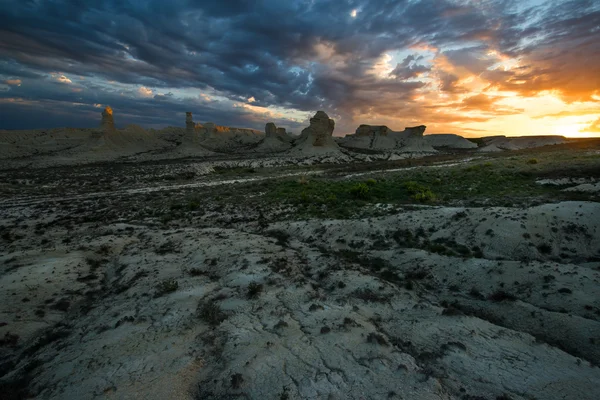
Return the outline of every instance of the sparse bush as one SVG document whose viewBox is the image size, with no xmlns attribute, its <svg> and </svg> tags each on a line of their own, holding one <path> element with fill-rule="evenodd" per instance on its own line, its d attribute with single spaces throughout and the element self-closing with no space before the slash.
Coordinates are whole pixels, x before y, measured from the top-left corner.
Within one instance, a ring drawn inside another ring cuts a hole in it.
<svg viewBox="0 0 600 400">
<path fill-rule="evenodd" d="M 375 179 L 369 178 L 371 179 L 367 179 L 365 182 L 367 185 L 372 186 L 376 185 L 377 181 Z"/>
<path fill-rule="evenodd" d="M 188 270 L 188 273 L 192 276 L 200 276 L 205 274 L 205 272 L 198 268 L 192 268 Z"/>
<path fill-rule="evenodd" d="M 281 230 L 271 230 L 265 233 L 269 234 L 268 235 L 276 239 L 277 241 L 277 245 L 282 246 L 287 246 L 290 236 L 288 233 Z"/>
<path fill-rule="evenodd" d="M 418 183 L 414 181 L 409 181 L 404 183 L 405 189 L 411 194 L 411 198 L 414 200 L 422 203 L 435 201 L 436 197 L 431 189 Z"/>
<path fill-rule="evenodd" d="M 178 283 L 176 280 L 172 279 L 167 279 L 162 281 L 156 285 L 156 292 L 155 297 L 159 297 L 166 294 L 171 293 L 177 290 L 178 288 Z"/>
<path fill-rule="evenodd" d="M 0 347 L 5 347 L 3 346 L 10 347 L 16 347 L 17 343 L 19 339 L 19 336 L 15 334 L 11 334 L 10 332 L 6 332 L 3 338 L 0 338 Z"/>
<path fill-rule="evenodd" d="M 88 265 L 89 265 L 91 271 L 93 271 L 97 269 L 102 266 L 102 260 L 95 259 L 93 258 L 87 257 L 85 260 Z"/>
<path fill-rule="evenodd" d="M 377 344 L 383 346 L 389 346 L 389 344 L 385 338 L 381 335 L 377 333 L 371 332 L 367 337 L 367 342 L 370 343 Z"/>
<path fill-rule="evenodd" d="M 497 290 L 489 296 L 489 300 L 496 302 L 507 301 L 514 301 L 518 299 L 513 295 L 502 290 Z"/>
<path fill-rule="evenodd" d="M 302 175 L 298 180 L 298 184 L 303 185 L 307 185 L 309 184 L 309 180 L 308 180 L 306 175 Z"/>
<path fill-rule="evenodd" d="M 533 159 L 530 159 L 526 162 L 529 164 L 537 164 L 538 162 L 539 161 L 535 158 L 531 158 Z"/>
<path fill-rule="evenodd" d="M 388 297 L 380 295 L 376 293 L 369 289 L 359 289 L 353 292 L 354 297 L 358 298 L 364 301 L 369 302 L 385 303 L 388 301 Z"/>
<path fill-rule="evenodd" d="M 364 183 L 359 183 L 352 187 L 351 187 L 349 191 L 352 196 L 358 199 L 362 199 L 364 200 L 369 198 L 370 196 L 370 189 L 368 185 Z"/>
<path fill-rule="evenodd" d="M 231 376 L 231 385 L 233 389 L 239 389 L 242 384 L 244 381 L 244 380 L 241 374 L 237 373 Z"/>
<path fill-rule="evenodd" d="M 198 313 L 200 318 L 207 323 L 212 326 L 217 326 L 221 323 L 227 318 L 227 314 L 214 302 L 206 302 L 198 306 Z"/>
<path fill-rule="evenodd" d="M 257 298 L 263 290 L 263 285 L 256 282 L 253 282 L 248 285 L 247 297 L 251 299 L 253 298 Z"/>
<path fill-rule="evenodd" d="M 545 254 L 549 254 L 552 252 L 552 248 L 549 244 L 545 243 L 542 244 L 537 246 L 537 250 L 538 249 L 540 253 Z"/>
<path fill-rule="evenodd" d="M 157 254 L 162 255 L 176 252 L 176 247 L 175 243 L 171 241 L 167 241 L 158 247 L 155 251 Z"/>
<path fill-rule="evenodd" d="M 281 329 L 289 326 L 290 325 L 286 322 L 282 320 L 280 320 L 275 326 L 274 324 L 274 329 Z"/>
</svg>

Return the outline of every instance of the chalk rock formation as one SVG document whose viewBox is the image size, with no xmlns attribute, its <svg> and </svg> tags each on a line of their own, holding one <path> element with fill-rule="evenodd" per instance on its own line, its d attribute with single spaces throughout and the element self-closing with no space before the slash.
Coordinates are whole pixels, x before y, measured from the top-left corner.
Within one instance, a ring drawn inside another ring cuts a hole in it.
<svg viewBox="0 0 600 400">
<path fill-rule="evenodd" d="M 407 127 L 404 131 L 398 132 L 394 131 L 383 125 L 379 126 L 365 125 L 363 124 L 358 127 L 355 134 L 347 136 L 339 141 L 342 146 L 351 148 L 381 151 L 423 152 L 436 152 L 433 148 L 424 142 L 423 136 L 426 126 L 422 125 L 415 127 Z"/>
<path fill-rule="evenodd" d="M 287 135 L 286 129 L 284 128 L 277 128 L 276 132 L 278 137 L 284 137 L 288 139 L 292 139 Z"/>
<path fill-rule="evenodd" d="M 275 124 L 271 122 L 268 122 L 265 127 L 265 131 L 266 137 L 273 137 L 277 135 L 277 128 Z"/>
<path fill-rule="evenodd" d="M 478 148 L 477 144 L 468 140 L 461 136 L 454 134 L 433 134 L 424 136 L 425 142 L 435 148 L 460 149 L 467 149 Z"/>
<path fill-rule="evenodd" d="M 355 135 L 349 135 L 344 138 L 340 139 L 340 144 L 347 147 L 364 149 L 379 150 L 388 150 L 396 148 L 396 139 L 392 136 L 393 132 L 391 129 L 384 125 L 378 126 L 362 124 L 356 130 Z"/>
<path fill-rule="evenodd" d="M 544 136 L 526 136 L 516 137 L 496 136 L 486 137 L 482 139 L 486 145 L 478 150 L 482 152 L 493 152 L 503 150 L 516 150 L 561 144 L 567 141 L 564 136 L 550 135 Z"/>
<path fill-rule="evenodd" d="M 362 124 L 356 129 L 355 135 L 360 136 L 373 136 L 375 135 L 386 136 L 393 131 L 386 126 L 382 125 L 383 126 L 375 126 Z"/>
<path fill-rule="evenodd" d="M 303 155 L 319 155 L 327 153 L 333 153 L 341 151 L 332 136 L 335 126 L 334 120 L 329 118 L 327 114 L 322 111 L 318 111 L 313 118 L 310 119 L 310 126 L 306 128 L 302 131 L 300 136 L 296 141 L 294 148 L 290 151 L 294 153 L 299 153 Z"/>
<path fill-rule="evenodd" d="M 422 125 L 414 127 L 406 127 L 404 131 L 393 134 L 396 139 L 396 148 L 397 148 L 404 152 L 436 152 L 433 148 L 424 141 L 424 137 L 423 135 L 426 129 L 426 125 Z"/>
<path fill-rule="evenodd" d="M 335 126 L 334 120 L 329 118 L 327 114 L 323 111 L 318 111 L 313 118 L 310 119 L 310 126 L 304 129 L 301 134 L 301 137 L 306 136 L 313 146 L 321 146 L 319 147 L 335 144 L 332 138 L 332 134 L 334 130 Z"/>
<path fill-rule="evenodd" d="M 206 122 L 199 130 L 196 124 L 196 128 L 200 136 L 202 146 L 214 151 L 229 153 L 227 152 L 245 151 L 255 146 L 265 137 L 263 133 L 259 131 L 251 129 L 230 127 L 217 125 L 211 122 Z"/>
<path fill-rule="evenodd" d="M 102 113 L 102 117 L 101 126 L 105 132 L 115 131 L 115 128 L 113 116 L 113 111 L 111 107 L 107 106 Z"/>
<path fill-rule="evenodd" d="M 198 142 L 198 136 L 196 130 L 196 125 L 193 120 L 192 112 L 186 112 L 186 126 L 184 135 L 183 140 L 183 145 L 189 145 L 194 144 Z"/>
<path fill-rule="evenodd" d="M 277 128 L 275 124 L 270 122 L 265 125 L 265 138 L 260 142 L 256 148 L 256 151 L 261 152 L 279 152 L 287 150 L 291 147 L 291 138 L 287 134 L 285 128 Z"/>
<path fill-rule="evenodd" d="M 186 112 L 186 134 L 188 135 L 192 135 L 194 132 L 195 128 L 195 124 L 193 121 L 193 119 L 192 112 Z"/>
</svg>

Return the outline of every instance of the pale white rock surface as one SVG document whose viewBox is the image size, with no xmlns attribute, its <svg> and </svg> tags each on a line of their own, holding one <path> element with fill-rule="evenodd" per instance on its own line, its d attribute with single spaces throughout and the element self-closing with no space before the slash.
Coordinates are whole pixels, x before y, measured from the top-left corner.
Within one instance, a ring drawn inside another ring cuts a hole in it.
<svg viewBox="0 0 600 400">
<path fill-rule="evenodd" d="M 294 142 L 294 146 L 289 153 L 298 156 L 315 156 L 334 153 L 341 154 L 339 147 L 332 135 L 335 127 L 335 122 L 323 111 L 318 111 L 310 120 L 310 126 L 304 129 L 301 133 L 300 137 Z"/>
<path fill-rule="evenodd" d="M 392 130 L 386 126 L 360 125 L 357 129 L 355 134 L 346 136 L 340 140 L 340 145 L 349 148 L 382 151 L 433 153 L 437 152 L 423 139 L 423 134 L 426 128 L 425 126 L 407 127 L 404 131 L 398 132 Z"/>
<path fill-rule="evenodd" d="M 263 140 L 258 144 L 255 150 L 258 152 L 277 153 L 289 150 L 291 146 L 292 138 L 287 135 L 285 128 L 277 128 L 275 124 L 271 122 L 266 124 L 265 129 L 265 136 Z"/>
<path fill-rule="evenodd" d="M 462 149 L 474 149 L 478 147 L 476 143 L 470 141 L 459 135 L 453 134 L 431 134 L 423 136 L 426 143 L 435 148 Z"/>
<path fill-rule="evenodd" d="M 519 209 L 499 207 L 481 208 L 408 207 L 388 216 L 355 220 L 282 221 L 260 229 L 248 225 L 231 228 L 188 227 L 169 230 L 154 224 L 83 224 L 68 231 L 49 225 L 47 233 L 57 239 L 52 254 L 38 249 L 3 252 L 0 296 L 20 301 L 0 302 L 0 311 L 6 325 L 0 327 L 2 338 L 9 330 L 21 333 L 22 355 L 2 378 L 1 385 L 30 372 L 28 388 L 37 398 L 216 399 L 239 397 L 251 399 L 462 399 L 466 398 L 557 399 L 595 400 L 600 379 L 600 369 L 591 363 L 600 359 L 600 322 L 593 310 L 600 309 L 599 262 L 591 261 L 600 250 L 600 207 L 597 203 L 569 202 Z M 159 282 L 177 282 L 177 290 L 162 292 Z M 35 207 L 25 206 L 14 211 L 24 216 L 37 211 Z M 41 318 L 35 311 L 45 306 L 48 311 Z M 27 294 L 27 303 L 10 293 Z"/>
<path fill-rule="evenodd" d="M 562 136 L 555 136 L 549 135 L 545 136 L 523 136 L 519 137 L 493 136 L 482 138 L 486 146 L 480 148 L 479 151 L 484 152 L 495 152 L 505 150 L 518 150 L 566 143 L 567 139 Z"/>
</svg>

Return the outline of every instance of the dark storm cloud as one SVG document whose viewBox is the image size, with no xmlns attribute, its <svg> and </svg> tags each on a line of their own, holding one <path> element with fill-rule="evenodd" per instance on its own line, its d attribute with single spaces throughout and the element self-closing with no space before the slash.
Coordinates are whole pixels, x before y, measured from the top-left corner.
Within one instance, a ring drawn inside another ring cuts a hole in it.
<svg viewBox="0 0 600 400">
<path fill-rule="evenodd" d="M 254 97 L 258 107 L 274 106 L 305 111 L 326 110 L 350 127 L 356 116 L 367 114 L 395 116 L 413 109 L 412 101 L 420 90 L 441 90 L 456 96 L 465 93 L 454 70 L 437 70 L 411 57 L 396 65 L 387 80 L 368 72 L 384 52 L 426 44 L 439 50 L 454 68 L 462 67 L 489 80 L 490 87 L 507 88 L 527 95 L 549 89 L 564 90 L 564 96 L 575 99 L 589 98 L 600 86 L 596 72 L 600 67 L 600 6 L 592 0 L 555 2 L 546 7 L 525 8 L 517 1 L 385 0 L 376 1 L 338 0 L 294 1 L 268 0 L 195 1 L 51 0 L 16 0 L 0 2 L 0 80 L 22 79 L 23 85 L 0 91 L 2 128 L 33 126 L 30 119 L 17 120 L 30 109 L 49 115 L 46 120 L 56 122 L 50 111 L 62 107 L 63 125 L 82 123 L 81 112 L 96 113 L 95 104 L 108 104 L 126 111 L 129 121 L 146 125 L 164 123 L 181 124 L 179 116 L 193 105 L 201 120 L 233 125 L 250 124 L 259 129 L 264 122 L 246 108 L 223 103 L 209 104 L 162 93 L 175 88 L 215 91 L 235 102 Z M 489 49 L 525 60 L 529 68 L 507 71 L 488 71 L 494 62 L 484 56 Z M 111 91 L 107 81 L 150 87 L 159 92 L 149 99 L 138 99 L 134 90 Z M 87 79 L 68 88 L 50 77 L 50 73 Z M 443 118 L 427 115 L 421 110 L 412 114 L 427 118 Z M 421 78 L 424 74 L 437 78 L 436 84 Z M 23 101 L 9 103 L 9 97 Z M 356 8 L 356 18 L 349 14 Z"/>
</svg>

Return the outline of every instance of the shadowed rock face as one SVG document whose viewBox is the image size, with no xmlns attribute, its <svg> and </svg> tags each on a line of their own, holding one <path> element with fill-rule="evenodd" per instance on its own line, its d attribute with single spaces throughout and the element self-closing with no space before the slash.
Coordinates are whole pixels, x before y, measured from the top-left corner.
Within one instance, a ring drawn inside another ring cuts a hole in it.
<svg viewBox="0 0 600 400">
<path fill-rule="evenodd" d="M 113 111 L 111 107 L 107 106 L 102 113 L 102 117 L 101 126 L 104 130 L 109 131 L 114 131 L 115 129 L 114 121 L 113 116 Z"/>
<path fill-rule="evenodd" d="M 216 129 L 216 128 L 215 124 L 211 122 L 208 122 L 204 124 L 203 127 L 206 131 L 207 133 L 211 133 L 215 131 Z"/>
<path fill-rule="evenodd" d="M 363 136 L 380 135 L 387 136 L 392 130 L 386 126 L 375 126 L 363 124 L 356 129 L 355 135 L 359 136 Z"/>
<path fill-rule="evenodd" d="M 313 137 L 313 146 L 324 146 L 328 143 L 328 139 L 331 138 L 335 127 L 335 123 L 334 120 L 329 118 L 327 114 L 323 111 L 318 111 L 313 118 L 310 119 L 310 126 L 306 128 L 302 131 L 302 136 Z"/>
<path fill-rule="evenodd" d="M 277 128 L 276 133 L 279 136 L 283 136 L 287 135 L 286 129 L 284 128 Z"/>
<path fill-rule="evenodd" d="M 195 127 L 195 122 L 194 124 L 193 119 L 192 112 L 186 112 L 186 131 L 193 131 Z"/>
<path fill-rule="evenodd" d="M 185 135 L 187 140 L 189 141 L 193 141 L 195 137 L 195 124 L 193 120 L 192 112 L 186 112 L 186 128 Z"/>
<path fill-rule="evenodd" d="M 276 136 L 278 132 L 277 133 L 278 130 L 275 124 L 271 122 L 270 122 L 266 124 L 265 129 L 265 133 L 267 137 L 272 137 Z"/>
<path fill-rule="evenodd" d="M 419 125 L 421 126 L 411 127 L 406 127 L 404 132 L 408 133 L 413 134 L 416 136 L 422 136 L 424 133 L 426 129 L 426 126 L 424 125 Z"/>
</svg>

